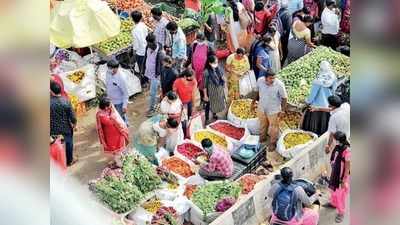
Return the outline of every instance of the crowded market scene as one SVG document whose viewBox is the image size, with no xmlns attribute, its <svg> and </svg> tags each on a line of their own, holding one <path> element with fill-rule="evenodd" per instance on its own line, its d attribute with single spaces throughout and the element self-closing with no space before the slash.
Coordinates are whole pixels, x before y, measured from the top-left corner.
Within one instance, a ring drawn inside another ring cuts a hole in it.
<svg viewBox="0 0 400 225">
<path fill-rule="evenodd" d="M 51 172 L 57 171 L 67 181 L 75 179 L 109 220 L 104 224 L 143 225 L 310 225 L 349 224 L 350 162 L 350 0 L 70 0 L 50 0 L 50 148 Z"/>
</svg>

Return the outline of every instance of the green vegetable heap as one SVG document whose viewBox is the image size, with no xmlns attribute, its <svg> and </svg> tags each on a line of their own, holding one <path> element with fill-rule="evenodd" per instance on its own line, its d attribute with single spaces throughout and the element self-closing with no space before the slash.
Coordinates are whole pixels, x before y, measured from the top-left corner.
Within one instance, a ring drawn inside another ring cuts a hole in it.
<svg viewBox="0 0 400 225">
<path fill-rule="evenodd" d="M 149 161 L 145 159 L 138 156 L 132 155 L 128 155 L 123 158 L 123 167 L 122 169 L 126 180 L 132 184 L 137 185 L 142 193 L 147 193 L 156 189 L 160 186 L 161 182 L 161 178 L 157 175 L 156 170 Z"/>
<path fill-rule="evenodd" d="M 99 199 L 108 205 L 114 212 L 119 213 L 124 213 L 129 211 L 133 206 L 137 205 L 139 201 L 143 198 L 142 194 L 136 186 L 126 182 L 125 181 L 112 176 L 108 176 L 103 179 L 97 182 L 95 186 L 96 188 L 96 193 Z"/>
<path fill-rule="evenodd" d="M 215 207 L 218 201 L 226 197 L 232 197 L 236 199 L 238 198 L 241 192 L 241 188 L 239 184 L 232 182 L 219 182 L 217 183 L 210 183 L 200 187 L 194 192 L 191 199 L 199 208 L 203 211 L 204 215 L 215 211 Z"/>
<path fill-rule="evenodd" d="M 288 101 L 292 103 L 297 105 L 306 99 L 309 95 L 312 82 L 316 77 L 319 71 L 320 67 L 320 63 L 325 60 L 331 63 L 332 67 L 334 71 L 338 76 L 342 75 L 351 76 L 350 63 L 350 58 L 344 55 L 329 48 L 324 47 L 320 46 L 308 54 L 285 67 L 278 74 L 279 78 L 284 82 L 287 88 L 288 92 Z"/>
<path fill-rule="evenodd" d="M 121 19 L 121 24 L 120 33 L 116 36 L 99 43 L 95 46 L 99 49 L 104 53 L 107 54 L 113 53 L 120 50 L 125 48 L 132 44 L 132 36 L 131 31 L 133 27 L 133 21 L 130 19 L 123 19 L 122 21 Z"/>
</svg>

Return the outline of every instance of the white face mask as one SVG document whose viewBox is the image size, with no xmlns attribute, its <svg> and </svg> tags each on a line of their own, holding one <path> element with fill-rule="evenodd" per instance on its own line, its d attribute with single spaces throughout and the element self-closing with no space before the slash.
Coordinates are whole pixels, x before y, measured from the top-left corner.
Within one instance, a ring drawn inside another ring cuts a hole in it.
<svg viewBox="0 0 400 225">
<path fill-rule="evenodd" d="M 218 67 L 218 63 L 213 63 L 215 64 L 211 64 L 211 67 L 215 69 L 216 68 Z"/>
</svg>

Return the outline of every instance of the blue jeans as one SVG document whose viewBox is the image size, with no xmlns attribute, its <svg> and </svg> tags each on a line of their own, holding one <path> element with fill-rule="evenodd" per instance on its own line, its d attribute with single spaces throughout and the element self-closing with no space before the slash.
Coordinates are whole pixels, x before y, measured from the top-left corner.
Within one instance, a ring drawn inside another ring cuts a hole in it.
<svg viewBox="0 0 400 225">
<path fill-rule="evenodd" d="M 157 78 L 153 78 L 151 79 L 150 80 L 150 92 L 149 107 L 149 111 L 153 111 L 156 103 L 158 89 L 160 84 L 160 82 Z"/>
<path fill-rule="evenodd" d="M 114 108 L 115 107 L 117 111 L 120 115 L 126 124 L 128 125 L 128 121 L 126 117 L 126 115 L 123 111 L 123 105 L 122 103 L 120 104 L 114 104 Z"/>
<path fill-rule="evenodd" d="M 63 135 L 64 139 L 66 154 L 66 159 L 68 167 L 72 162 L 73 160 L 73 133 L 67 135 Z"/>
</svg>

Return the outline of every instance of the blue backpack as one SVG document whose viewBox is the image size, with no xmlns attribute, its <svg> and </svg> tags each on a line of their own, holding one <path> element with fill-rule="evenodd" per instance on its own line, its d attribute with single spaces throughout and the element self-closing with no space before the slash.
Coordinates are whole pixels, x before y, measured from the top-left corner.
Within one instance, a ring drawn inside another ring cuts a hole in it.
<svg viewBox="0 0 400 225">
<path fill-rule="evenodd" d="M 296 186 L 292 184 L 288 185 L 280 184 L 280 186 L 276 192 L 272 204 L 273 212 L 278 218 L 279 219 L 283 221 L 290 221 L 295 215 L 296 211 L 297 197 L 295 192 L 295 188 Z"/>
</svg>

